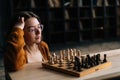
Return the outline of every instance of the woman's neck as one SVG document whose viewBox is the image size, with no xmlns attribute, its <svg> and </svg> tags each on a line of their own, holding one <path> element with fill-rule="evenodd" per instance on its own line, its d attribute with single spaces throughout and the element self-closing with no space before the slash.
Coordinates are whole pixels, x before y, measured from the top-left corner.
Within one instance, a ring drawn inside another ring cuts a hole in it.
<svg viewBox="0 0 120 80">
<path fill-rule="evenodd" d="M 33 52 L 38 50 L 38 46 L 35 42 L 34 44 L 26 44 L 27 50 L 28 50 Z"/>
</svg>

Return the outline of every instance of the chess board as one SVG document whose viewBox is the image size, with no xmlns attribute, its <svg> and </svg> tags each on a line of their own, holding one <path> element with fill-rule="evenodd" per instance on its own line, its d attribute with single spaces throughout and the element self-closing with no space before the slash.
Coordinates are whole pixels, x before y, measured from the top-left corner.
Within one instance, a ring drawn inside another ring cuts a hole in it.
<svg viewBox="0 0 120 80">
<path fill-rule="evenodd" d="M 78 77 L 81 77 L 97 71 L 107 67 L 111 65 L 111 62 L 107 60 L 107 56 L 106 54 L 102 55 L 101 54 L 97 54 L 89 55 L 91 54 L 81 55 L 81 51 L 79 50 L 73 49 L 75 50 L 71 49 L 67 49 L 67 50 L 60 51 L 60 55 L 59 56 L 54 53 L 52 54 L 54 55 L 51 55 L 49 60 L 47 61 L 49 62 L 45 62 L 42 64 L 44 68 L 52 69 L 53 70 L 64 73 Z"/>
<path fill-rule="evenodd" d="M 108 61 L 108 62 L 103 63 L 96 66 L 94 66 L 90 68 L 83 68 L 82 71 L 79 72 L 75 70 L 73 70 L 73 64 L 71 64 L 71 68 L 67 68 L 66 63 L 64 63 L 62 67 L 59 67 L 59 64 L 54 64 L 52 65 L 48 63 L 44 63 L 42 64 L 44 68 L 50 69 L 53 70 L 64 73 L 68 74 L 73 76 L 80 77 L 84 76 L 97 71 L 105 68 L 111 65 L 111 62 Z"/>
</svg>

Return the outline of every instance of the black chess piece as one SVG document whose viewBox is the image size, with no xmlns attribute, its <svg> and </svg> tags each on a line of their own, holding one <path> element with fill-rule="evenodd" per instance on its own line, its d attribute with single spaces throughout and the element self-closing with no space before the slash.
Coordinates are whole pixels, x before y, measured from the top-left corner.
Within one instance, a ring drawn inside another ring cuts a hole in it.
<svg viewBox="0 0 120 80">
<path fill-rule="evenodd" d="M 87 56 L 85 60 L 85 64 L 84 68 L 89 68 L 90 67 L 88 63 L 89 63 Z"/>
<path fill-rule="evenodd" d="M 86 59 L 85 56 L 81 56 L 81 67 L 84 68 L 85 68 Z"/>
<path fill-rule="evenodd" d="M 98 54 L 96 55 L 96 59 L 95 62 L 96 60 L 96 65 L 99 65 L 101 63 L 100 54 Z"/>
<path fill-rule="evenodd" d="M 103 63 L 107 62 L 107 58 L 106 60 L 107 56 L 105 53 L 104 56 Z"/>
<path fill-rule="evenodd" d="M 95 61 L 97 66 L 99 63 L 98 55 L 94 56 L 96 57 Z"/>
<path fill-rule="evenodd" d="M 90 66 L 93 67 L 95 64 L 95 60 L 93 55 L 91 58 L 91 62 Z"/>
<path fill-rule="evenodd" d="M 91 67 L 92 67 L 92 60 L 90 56 L 91 55 L 87 55 L 87 60 L 88 58 L 87 65 L 88 63 L 88 68 Z"/>
<path fill-rule="evenodd" d="M 95 67 L 96 64 L 96 55 L 93 55 L 93 63 Z"/>
<path fill-rule="evenodd" d="M 79 57 L 75 56 L 75 60 L 73 69 L 76 70 L 80 72 L 81 70 L 81 59 Z"/>
<path fill-rule="evenodd" d="M 77 64 L 77 71 L 79 71 L 80 73 L 81 69 L 81 58 L 78 57 L 77 61 L 78 59 Z"/>
<path fill-rule="evenodd" d="M 73 70 L 77 70 L 77 57 L 75 55 L 75 58 Z"/>
</svg>

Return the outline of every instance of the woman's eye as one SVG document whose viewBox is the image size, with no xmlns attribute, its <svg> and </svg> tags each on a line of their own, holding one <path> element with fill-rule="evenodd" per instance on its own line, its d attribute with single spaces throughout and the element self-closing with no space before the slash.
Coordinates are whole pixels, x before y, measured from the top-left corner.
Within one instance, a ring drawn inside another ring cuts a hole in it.
<svg viewBox="0 0 120 80">
<path fill-rule="evenodd" d="M 32 32 L 35 30 L 31 28 L 29 31 Z"/>
<path fill-rule="evenodd" d="M 41 26 L 39 26 L 38 29 L 41 29 Z"/>
</svg>

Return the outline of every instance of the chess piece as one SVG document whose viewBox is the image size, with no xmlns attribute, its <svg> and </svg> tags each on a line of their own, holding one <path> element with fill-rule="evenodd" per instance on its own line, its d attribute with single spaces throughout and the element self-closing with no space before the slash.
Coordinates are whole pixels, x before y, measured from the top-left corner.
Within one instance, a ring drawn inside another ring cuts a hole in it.
<svg viewBox="0 0 120 80">
<path fill-rule="evenodd" d="M 54 57 L 51 57 L 51 63 L 53 66 L 54 62 Z"/>
<path fill-rule="evenodd" d="M 94 56 L 95 55 L 91 56 L 91 65 L 89 66 L 93 67 L 95 65 L 95 61 Z"/>
<path fill-rule="evenodd" d="M 48 61 L 49 64 L 51 64 L 51 59 L 52 61 L 51 56 L 50 54 L 50 57 Z"/>
<path fill-rule="evenodd" d="M 81 56 L 81 57 L 82 62 L 81 60 L 82 63 L 81 65 L 84 69 L 86 61 L 86 57 L 85 56 Z"/>
<path fill-rule="evenodd" d="M 63 62 L 65 59 L 65 50 L 63 50 Z"/>
<path fill-rule="evenodd" d="M 77 52 L 77 49 L 74 48 L 73 50 L 74 54 L 78 53 Z M 75 55 L 75 56 L 76 56 L 77 55 Z"/>
<path fill-rule="evenodd" d="M 96 65 L 99 65 L 101 63 L 100 54 L 98 54 L 96 55 L 96 59 L 95 62 L 96 60 Z"/>
<path fill-rule="evenodd" d="M 73 52 L 74 56 L 77 56 L 77 50 L 75 49 L 73 49 Z"/>
<path fill-rule="evenodd" d="M 77 66 L 78 69 L 76 70 L 80 72 L 81 70 L 81 59 L 82 58 L 78 57 Z"/>
<path fill-rule="evenodd" d="M 89 54 L 85 56 L 87 56 L 87 60 L 86 58 L 87 62 L 86 60 L 87 64 L 86 62 L 87 66 L 86 67 L 88 68 L 92 66 L 91 58 Z"/>
<path fill-rule="evenodd" d="M 70 49 L 70 59 L 74 58 L 73 57 L 73 51 L 74 50 Z"/>
<path fill-rule="evenodd" d="M 52 55 L 54 63 L 56 63 L 56 54 L 54 52 L 53 55 Z"/>
<path fill-rule="evenodd" d="M 62 67 L 63 65 L 62 59 L 60 59 L 59 62 L 59 67 Z"/>
<path fill-rule="evenodd" d="M 58 61 L 58 55 L 56 55 L 56 61 L 55 61 L 57 65 Z"/>
<path fill-rule="evenodd" d="M 60 52 L 60 60 L 63 61 L 63 54 L 61 49 Z"/>
<path fill-rule="evenodd" d="M 96 55 L 94 54 L 93 56 L 93 60 L 92 61 L 95 66 L 96 64 Z"/>
<path fill-rule="evenodd" d="M 89 68 L 90 67 L 88 63 L 89 63 L 88 60 L 87 56 L 85 59 L 85 63 L 83 64 L 85 64 L 84 68 Z"/>
<path fill-rule="evenodd" d="M 80 72 L 81 70 L 81 59 L 79 57 L 75 56 L 75 60 L 73 70 L 76 70 Z"/>
<path fill-rule="evenodd" d="M 80 57 L 81 57 L 81 51 L 79 49 L 78 52 L 77 56 Z"/>
<path fill-rule="evenodd" d="M 54 60 L 53 56 L 50 56 L 50 60 L 49 58 L 48 62 L 51 66 L 52 65 L 54 64 Z"/>
<path fill-rule="evenodd" d="M 73 70 L 77 70 L 77 57 L 75 55 L 74 67 L 73 65 Z"/>
<path fill-rule="evenodd" d="M 70 53 L 68 50 L 69 53 L 67 53 L 67 60 L 71 61 L 70 60 Z"/>
<path fill-rule="evenodd" d="M 73 51 L 71 48 L 70 57 L 72 64 L 74 62 L 74 58 Z"/>
<path fill-rule="evenodd" d="M 107 60 L 106 58 L 107 56 L 105 53 L 104 56 L 103 63 L 108 61 Z"/>
<path fill-rule="evenodd" d="M 71 64 L 70 60 L 67 60 L 67 69 L 71 69 Z"/>
<path fill-rule="evenodd" d="M 67 53 L 67 68 L 70 69 L 71 67 L 71 53 L 69 52 L 71 52 L 68 48 Z"/>
</svg>

